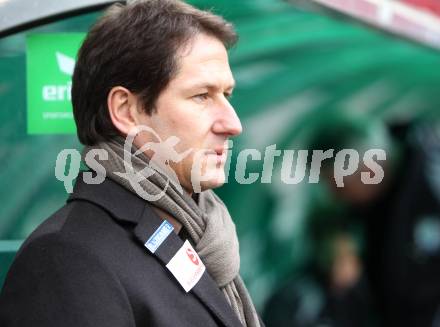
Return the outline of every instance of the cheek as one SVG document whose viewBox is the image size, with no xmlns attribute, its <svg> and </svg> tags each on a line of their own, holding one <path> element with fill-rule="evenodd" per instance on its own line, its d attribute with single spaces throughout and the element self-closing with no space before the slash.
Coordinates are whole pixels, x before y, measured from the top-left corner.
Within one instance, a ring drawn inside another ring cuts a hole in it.
<svg viewBox="0 0 440 327">
<path fill-rule="evenodd" d="M 164 114 L 159 117 L 161 121 L 158 125 L 161 126 L 160 135 L 165 137 L 174 136 L 178 137 L 180 141 L 176 147 L 180 151 L 184 151 L 190 148 L 194 148 L 198 149 L 203 148 L 205 144 L 209 147 L 209 135 L 214 117 L 211 108 L 204 108 L 188 100 L 183 100 L 181 101 L 170 101 L 167 105 L 160 108 Z"/>
<path fill-rule="evenodd" d="M 207 140 L 209 136 L 210 128 L 208 123 L 208 119 L 203 117 L 196 117 L 185 117 L 180 120 L 176 120 L 173 124 L 173 130 L 177 137 L 181 138 L 181 143 L 185 144 L 189 147 L 193 147 L 199 149 L 203 147 Z"/>
</svg>

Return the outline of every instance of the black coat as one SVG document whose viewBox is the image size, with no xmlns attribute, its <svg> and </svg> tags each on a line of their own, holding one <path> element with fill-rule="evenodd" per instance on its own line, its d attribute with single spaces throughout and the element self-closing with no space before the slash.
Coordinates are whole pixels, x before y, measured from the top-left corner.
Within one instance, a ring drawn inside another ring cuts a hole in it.
<svg viewBox="0 0 440 327">
<path fill-rule="evenodd" d="M 73 193 L 68 200 L 67 204 L 36 229 L 21 247 L 10 269 L 0 296 L 0 326 L 5 327 L 43 326 L 48 327 L 99 327 L 163 326 L 176 327 L 242 326 L 215 283 L 206 271 L 193 289 L 187 294 L 165 266 L 183 244 L 182 239 L 173 231 L 153 255 L 143 246 L 146 241 L 163 222 L 146 202 L 108 178 L 100 185 L 85 185 L 80 174 Z"/>
</svg>

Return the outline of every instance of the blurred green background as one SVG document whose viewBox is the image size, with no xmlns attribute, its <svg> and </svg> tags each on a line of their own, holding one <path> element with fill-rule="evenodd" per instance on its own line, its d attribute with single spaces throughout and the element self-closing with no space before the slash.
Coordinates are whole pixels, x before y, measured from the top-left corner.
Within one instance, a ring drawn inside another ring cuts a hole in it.
<svg viewBox="0 0 440 327">
<path fill-rule="evenodd" d="M 230 51 L 230 59 L 237 85 L 232 102 L 243 124 L 243 134 L 234 141 L 231 167 L 235 167 L 237 153 L 243 148 L 254 148 L 263 152 L 268 145 L 276 144 L 278 149 L 306 149 L 314 133 L 324 123 L 348 116 L 365 120 L 393 123 L 430 119 L 440 104 L 440 73 L 440 55 L 433 50 L 389 35 L 353 21 L 301 10 L 285 2 L 276 0 L 195 0 L 190 2 L 201 8 L 208 8 L 232 21 L 240 34 L 239 44 Z M 58 153 L 65 148 L 81 148 L 75 135 L 28 135 L 26 131 L 26 35 L 34 33 L 70 33 L 85 32 L 100 14 L 95 12 L 65 19 L 0 39 L 0 163 L 0 285 L 21 242 L 40 223 L 65 202 L 67 194 L 62 183 L 55 178 L 55 163 Z M 280 162 L 276 159 L 272 183 L 261 183 L 261 179 L 249 186 L 236 183 L 232 168 L 228 183 L 217 192 L 227 204 L 236 223 L 240 240 L 241 270 L 257 306 L 261 309 L 273 289 L 296 267 L 301 267 L 310 255 L 310 243 L 306 234 L 307 218 L 314 206 L 331 201 L 323 185 L 303 183 L 296 185 L 285 185 L 280 178 Z M 248 163 L 248 172 L 262 172 L 262 161 Z"/>
</svg>

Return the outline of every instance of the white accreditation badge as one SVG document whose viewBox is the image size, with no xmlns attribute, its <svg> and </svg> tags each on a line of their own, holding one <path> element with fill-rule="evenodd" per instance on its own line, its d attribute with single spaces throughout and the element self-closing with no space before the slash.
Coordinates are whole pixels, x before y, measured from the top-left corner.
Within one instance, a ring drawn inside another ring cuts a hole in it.
<svg viewBox="0 0 440 327">
<path fill-rule="evenodd" d="M 166 266 L 174 276 L 184 289 L 187 293 L 195 286 L 202 276 L 205 270 L 205 266 L 196 252 L 191 245 L 187 239 L 183 245 L 176 253 Z"/>
</svg>

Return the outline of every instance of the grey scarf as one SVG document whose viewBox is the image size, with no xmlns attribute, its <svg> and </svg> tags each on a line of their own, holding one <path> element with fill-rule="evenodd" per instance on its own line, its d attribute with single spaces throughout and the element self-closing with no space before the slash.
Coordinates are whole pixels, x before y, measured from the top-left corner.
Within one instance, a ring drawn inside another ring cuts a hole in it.
<svg viewBox="0 0 440 327">
<path fill-rule="evenodd" d="M 213 191 L 209 190 L 200 193 L 198 205 L 186 192 L 180 192 L 181 188 L 176 182 L 165 176 L 149 160 L 142 152 L 136 156 L 132 154 L 137 150 L 133 147 L 130 154 L 131 166 L 135 174 L 141 174 L 147 177 L 136 179 L 141 188 L 149 195 L 157 195 L 157 200 L 150 203 L 154 206 L 167 212 L 180 222 L 191 237 L 196 249 L 207 269 L 225 296 L 228 302 L 244 326 L 253 327 L 260 327 L 259 320 L 254 306 L 246 288 L 239 274 L 240 259 L 239 254 L 239 246 L 234 224 L 225 205 Z M 84 154 L 93 149 L 105 149 L 108 154 L 108 160 L 98 160 L 105 168 L 107 176 L 137 195 L 141 196 L 133 187 L 127 178 L 137 178 L 133 176 L 121 174 L 125 172 L 124 157 L 124 138 L 117 138 L 112 141 L 100 143 L 92 147 L 85 147 Z"/>
</svg>

